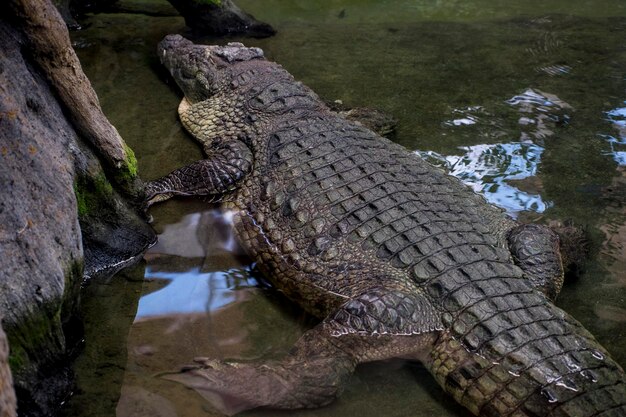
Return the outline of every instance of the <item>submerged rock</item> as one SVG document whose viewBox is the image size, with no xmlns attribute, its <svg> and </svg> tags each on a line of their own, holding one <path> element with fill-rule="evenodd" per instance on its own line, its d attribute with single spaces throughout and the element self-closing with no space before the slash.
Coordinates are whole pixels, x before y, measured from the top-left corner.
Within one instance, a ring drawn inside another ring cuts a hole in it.
<svg viewBox="0 0 626 417">
<path fill-rule="evenodd" d="M 21 416 L 52 415 L 69 393 L 73 383 L 68 361 L 82 336 L 81 322 L 78 317 L 79 295 L 84 272 L 107 270 L 141 252 L 154 240 L 154 233 L 135 212 L 131 196 L 122 197 L 117 190 L 117 182 L 109 179 L 115 176 L 108 163 L 101 163 L 101 151 L 83 137 L 68 118 L 71 113 L 59 99 L 53 84 L 36 61 L 36 50 L 24 46 L 29 45 L 27 37 L 19 30 L 23 17 L 12 9 L 8 3 L 0 6 L 0 136 L 0 181 L 3 197 L 0 203 L 0 314 L 10 345 L 10 361 Z M 46 19 L 60 19 L 56 13 L 48 14 Z M 74 73 L 82 73 L 80 67 L 73 67 Z"/>
</svg>

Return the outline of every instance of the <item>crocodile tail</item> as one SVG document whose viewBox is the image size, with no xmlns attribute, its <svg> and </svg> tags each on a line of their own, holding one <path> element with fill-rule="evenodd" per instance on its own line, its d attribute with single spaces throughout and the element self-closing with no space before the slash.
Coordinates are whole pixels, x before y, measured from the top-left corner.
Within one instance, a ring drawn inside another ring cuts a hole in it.
<svg viewBox="0 0 626 417">
<path fill-rule="evenodd" d="M 545 417 L 550 416 L 571 417 L 626 416 L 626 377 L 622 369 L 578 322 L 551 304 L 546 304 L 537 309 L 520 310 L 513 314 L 502 313 L 498 320 L 486 320 L 470 330 L 458 332 L 452 327 L 442 334 L 431 354 L 429 368 L 442 387 L 476 415 L 487 416 Z M 519 321 L 517 325 L 508 325 L 515 320 Z M 462 313 L 456 320 L 463 321 Z"/>
</svg>

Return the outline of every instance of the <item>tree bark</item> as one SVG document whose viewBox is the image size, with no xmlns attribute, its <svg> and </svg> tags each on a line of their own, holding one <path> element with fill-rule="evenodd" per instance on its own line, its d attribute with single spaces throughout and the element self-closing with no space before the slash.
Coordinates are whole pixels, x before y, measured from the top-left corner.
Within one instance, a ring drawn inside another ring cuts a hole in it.
<svg viewBox="0 0 626 417">
<path fill-rule="evenodd" d="M 29 49 L 33 51 L 32 58 L 38 65 L 63 104 L 79 134 L 90 142 L 98 152 L 98 156 L 114 170 L 118 170 L 120 175 L 116 176 L 122 185 L 132 191 L 132 177 L 136 176 L 136 170 L 129 151 L 120 135 L 103 114 L 96 94 L 81 68 L 80 63 L 72 47 L 67 28 L 59 12 L 49 0 L 9 0 L 9 4 L 29 44 Z"/>
</svg>

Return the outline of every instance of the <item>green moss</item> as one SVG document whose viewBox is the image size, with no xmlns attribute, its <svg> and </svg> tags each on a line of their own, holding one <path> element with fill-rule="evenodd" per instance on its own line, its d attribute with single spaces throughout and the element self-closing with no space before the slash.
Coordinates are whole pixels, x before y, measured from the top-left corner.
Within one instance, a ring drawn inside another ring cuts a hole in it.
<svg viewBox="0 0 626 417">
<path fill-rule="evenodd" d="M 126 159 L 125 163 L 118 169 L 113 172 L 113 176 L 115 183 L 120 185 L 124 190 L 132 192 L 133 184 L 137 178 L 138 172 L 138 165 L 136 157 L 132 149 L 124 143 L 124 150 L 126 155 Z"/>
<path fill-rule="evenodd" d="M 85 196 L 80 190 L 77 184 L 78 183 L 74 183 L 74 192 L 76 197 L 77 205 L 77 209 L 79 216 L 83 216 L 88 213 L 87 212 L 87 206 L 85 198 Z"/>
<path fill-rule="evenodd" d="M 32 313 L 22 318 L 20 322 L 13 326 L 5 329 L 10 346 L 9 363 L 16 381 L 23 379 L 28 379 L 30 374 L 37 371 L 44 364 L 58 360 L 66 355 L 66 350 L 69 346 L 65 331 L 64 324 L 77 317 L 77 307 L 83 268 L 82 260 L 74 260 L 66 267 L 65 278 L 65 290 L 62 300 L 52 301 L 40 306 Z M 82 334 L 74 334 L 69 339 L 74 345 Z"/>
<path fill-rule="evenodd" d="M 22 369 L 27 362 L 28 358 L 26 352 L 23 347 L 17 344 L 11 344 L 10 347 L 10 354 L 8 359 L 10 368 L 11 368 L 13 373 L 17 373 L 21 369 Z"/>
<path fill-rule="evenodd" d="M 125 144 L 124 145 L 124 149 L 127 156 L 127 168 L 128 174 L 132 176 L 132 177 L 136 177 L 138 173 L 137 160 L 135 156 L 134 152 L 130 147 Z"/>
<path fill-rule="evenodd" d="M 210 5 L 214 5 L 220 7 L 221 5 L 221 0 L 194 0 L 196 3 L 201 4 Z"/>
<path fill-rule="evenodd" d="M 93 177 L 85 176 L 81 176 L 77 178 L 74 184 L 74 191 L 76 198 L 79 217 L 83 217 L 95 212 L 102 206 L 110 203 L 113 193 L 113 188 L 103 172 Z"/>
<path fill-rule="evenodd" d="M 9 363 L 15 378 L 19 380 L 23 375 L 27 374 L 37 367 L 37 363 L 44 363 L 60 358 L 65 352 L 64 336 L 61 326 L 61 302 L 44 306 L 34 314 L 24 318 L 16 327 L 5 329 L 9 343 L 10 348 Z"/>
<path fill-rule="evenodd" d="M 113 188 L 103 173 L 93 178 L 93 184 L 96 195 L 103 197 L 110 197 L 113 193 Z"/>
</svg>

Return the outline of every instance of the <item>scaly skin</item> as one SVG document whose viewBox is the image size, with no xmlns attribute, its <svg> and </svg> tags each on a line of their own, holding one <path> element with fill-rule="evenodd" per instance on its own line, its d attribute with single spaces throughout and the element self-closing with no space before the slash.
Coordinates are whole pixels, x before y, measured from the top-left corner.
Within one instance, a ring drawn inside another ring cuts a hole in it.
<svg viewBox="0 0 626 417">
<path fill-rule="evenodd" d="M 622 416 L 626 414 L 626 381 L 623 371 L 579 323 L 551 303 L 562 285 L 562 270 L 557 237 L 546 227 L 517 224 L 458 181 L 395 144 L 331 112 L 310 89 L 297 82 L 279 66 L 263 59 L 261 50 L 237 44 L 226 46 L 197 46 L 179 36 L 168 36 L 160 43 L 159 54 L 186 96 L 179 109 L 182 124 L 204 147 L 207 158 L 149 184 L 147 190 L 150 201 L 178 194 L 203 195 L 222 200 L 226 209 L 235 211 L 235 230 L 241 244 L 275 286 L 323 321 L 303 335 L 286 358 L 275 362 L 242 363 L 205 360 L 169 377 L 196 389 L 227 414 L 259 406 L 282 408 L 313 407 L 327 404 L 335 398 L 358 363 L 393 357 L 406 357 L 422 361 L 445 390 L 475 414 L 487 416 Z"/>
</svg>

